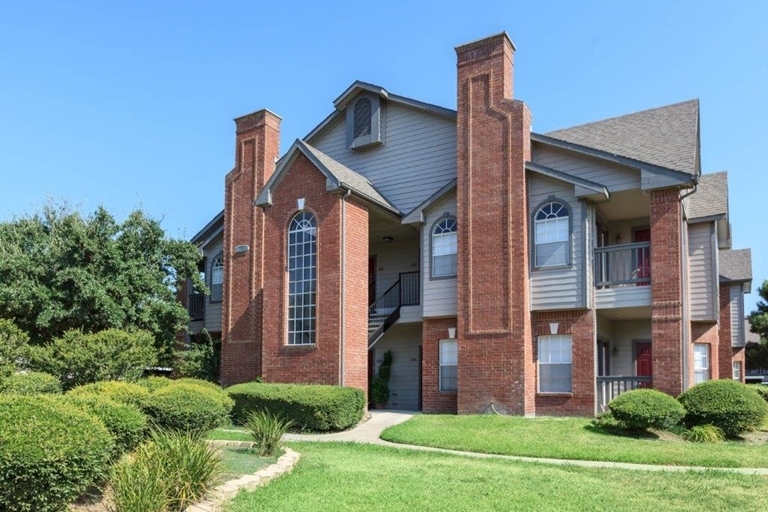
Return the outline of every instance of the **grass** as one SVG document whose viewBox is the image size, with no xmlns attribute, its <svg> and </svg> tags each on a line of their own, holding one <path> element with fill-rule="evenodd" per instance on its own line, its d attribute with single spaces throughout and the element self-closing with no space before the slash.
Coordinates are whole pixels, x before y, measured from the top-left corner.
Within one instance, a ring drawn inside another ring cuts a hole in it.
<svg viewBox="0 0 768 512">
<path fill-rule="evenodd" d="M 223 447 L 221 451 L 224 473 L 222 479 L 224 481 L 237 478 L 243 475 L 254 473 L 261 469 L 266 467 L 275 462 L 282 453 L 278 452 L 272 457 L 262 457 L 250 450 L 245 448 Z"/>
<path fill-rule="evenodd" d="M 246 429 L 239 427 L 226 427 L 215 429 L 208 434 L 206 438 L 210 440 L 237 441 L 248 441 L 252 443 L 253 439 Z"/>
<path fill-rule="evenodd" d="M 328 510 L 339 511 L 447 510 L 458 511 L 503 510 L 619 510 L 648 511 L 768 509 L 768 481 L 765 477 L 749 476 L 712 471 L 704 472 L 650 472 L 538 464 L 496 459 L 486 459 L 350 443 L 294 443 L 291 447 L 302 454 L 294 471 L 255 491 L 240 493 L 228 507 L 227 512 Z"/>
<path fill-rule="evenodd" d="M 671 434 L 663 436 L 634 437 L 615 435 L 591 425 L 590 420 L 579 418 L 528 418 L 487 415 L 471 416 L 418 415 L 399 425 L 386 429 L 380 437 L 392 442 L 487 453 L 575 460 L 593 460 L 652 464 L 715 467 L 768 467 L 768 446 L 740 441 L 732 441 L 716 444 L 704 444 L 687 442 Z"/>
</svg>

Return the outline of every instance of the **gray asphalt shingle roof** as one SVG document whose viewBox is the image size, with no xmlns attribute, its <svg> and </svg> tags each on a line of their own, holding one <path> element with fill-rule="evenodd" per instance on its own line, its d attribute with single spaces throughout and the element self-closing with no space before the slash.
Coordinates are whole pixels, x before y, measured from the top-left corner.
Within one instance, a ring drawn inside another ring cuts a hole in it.
<svg viewBox="0 0 768 512">
<path fill-rule="evenodd" d="M 751 249 L 741 249 L 737 250 L 719 250 L 719 273 L 721 281 L 751 281 L 752 279 Z"/>
<path fill-rule="evenodd" d="M 726 171 L 702 175 L 695 193 L 686 198 L 687 203 L 686 207 L 689 220 L 704 218 L 728 214 L 728 185 L 727 180 L 728 176 Z"/>
<path fill-rule="evenodd" d="M 697 174 L 699 106 L 698 99 L 684 102 L 550 132 L 545 135 L 550 137 L 648 163 L 654 165 L 691 174 Z"/>
</svg>

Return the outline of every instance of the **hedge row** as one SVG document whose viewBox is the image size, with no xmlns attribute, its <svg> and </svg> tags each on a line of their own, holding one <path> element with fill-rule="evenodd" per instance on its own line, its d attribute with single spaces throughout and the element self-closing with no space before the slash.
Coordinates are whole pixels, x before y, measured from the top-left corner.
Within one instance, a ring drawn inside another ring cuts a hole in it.
<svg viewBox="0 0 768 512">
<path fill-rule="evenodd" d="M 323 385 L 253 383 L 237 384 L 225 390 L 234 401 L 232 416 L 233 422 L 241 425 L 245 423 L 249 414 L 254 411 L 265 410 L 292 420 L 301 430 L 320 431 L 342 430 L 357 424 L 361 419 L 364 412 L 365 400 L 363 391 L 355 388 Z"/>
</svg>

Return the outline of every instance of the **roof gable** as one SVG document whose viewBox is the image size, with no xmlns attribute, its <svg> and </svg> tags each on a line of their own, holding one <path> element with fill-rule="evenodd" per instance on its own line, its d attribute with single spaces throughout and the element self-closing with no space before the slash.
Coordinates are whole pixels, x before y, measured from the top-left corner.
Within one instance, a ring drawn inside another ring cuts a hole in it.
<svg viewBox="0 0 768 512">
<path fill-rule="evenodd" d="M 742 249 L 738 250 L 719 250 L 719 274 L 721 282 L 737 282 L 752 281 L 751 249 Z"/>
<path fill-rule="evenodd" d="M 687 216 L 689 221 L 702 220 L 717 220 L 721 218 L 727 218 L 728 212 L 728 185 L 727 180 L 728 176 L 726 171 L 722 171 L 716 173 L 706 174 L 701 176 L 695 193 L 686 198 Z"/>
<path fill-rule="evenodd" d="M 571 143 L 596 149 L 661 167 L 694 175 L 700 174 L 699 153 L 699 103 L 697 99 L 661 107 L 550 132 L 546 136 Z"/>
</svg>

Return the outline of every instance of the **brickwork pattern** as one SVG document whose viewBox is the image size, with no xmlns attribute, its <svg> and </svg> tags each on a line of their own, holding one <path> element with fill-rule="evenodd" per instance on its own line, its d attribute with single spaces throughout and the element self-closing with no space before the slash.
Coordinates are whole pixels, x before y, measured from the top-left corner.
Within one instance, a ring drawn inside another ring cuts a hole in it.
<svg viewBox="0 0 768 512">
<path fill-rule="evenodd" d="M 596 318 L 593 310 L 575 310 L 567 311 L 537 312 L 533 314 L 533 336 L 531 340 L 535 362 L 538 361 L 537 337 L 551 334 L 550 323 L 558 322 L 557 334 L 570 334 L 572 338 L 572 376 L 573 392 L 566 394 L 537 394 L 535 402 L 537 415 L 569 415 L 594 416 L 596 409 Z"/>
<path fill-rule="evenodd" d="M 456 328 L 456 318 L 424 318 L 422 330 L 422 410 L 426 413 L 442 413 L 455 414 L 457 410 L 457 392 L 440 392 L 439 387 L 439 340 L 448 339 L 448 328 Z"/>
<path fill-rule="evenodd" d="M 728 373 L 723 374 L 723 367 L 720 362 L 723 355 L 721 351 L 718 325 L 714 323 L 691 322 L 691 335 L 693 344 L 704 344 L 709 345 L 709 349 L 710 359 L 709 363 L 710 367 L 710 379 L 730 378 L 730 350 L 724 355 L 728 359 L 727 364 L 729 369 Z M 691 358 L 691 368 L 695 363 Z"/>
<path fill-rule="evenodd" d="M 482 412 L 492 403 L 502 413 L 533 414 L 535 392 L 535 378 L 530 341 L 531 333 L 528 293 L 528 218 L 525 161 L 530 160 L 530 113 L 523 103 L 512 99 L 514 48 L 505 33 L 457 48 L 458 86 L 457 137 L 458 299 L 459 380 L 458 413 Z"/>
<path fill-rule="evenodd" d="M 719 348 L 719 378 L 732 378 L 733 374 L 732 362 L 741 361 L 742 372 L 741 381 L 744 382 L 745 372 L 746 372 L 744 348 L 736 348 L 732 347 L 731 313 L 730 302 L 730 285 L 726 284 L 719 287 L 720 321 L 719 330 L 720 347 Z"/>
</svg>

